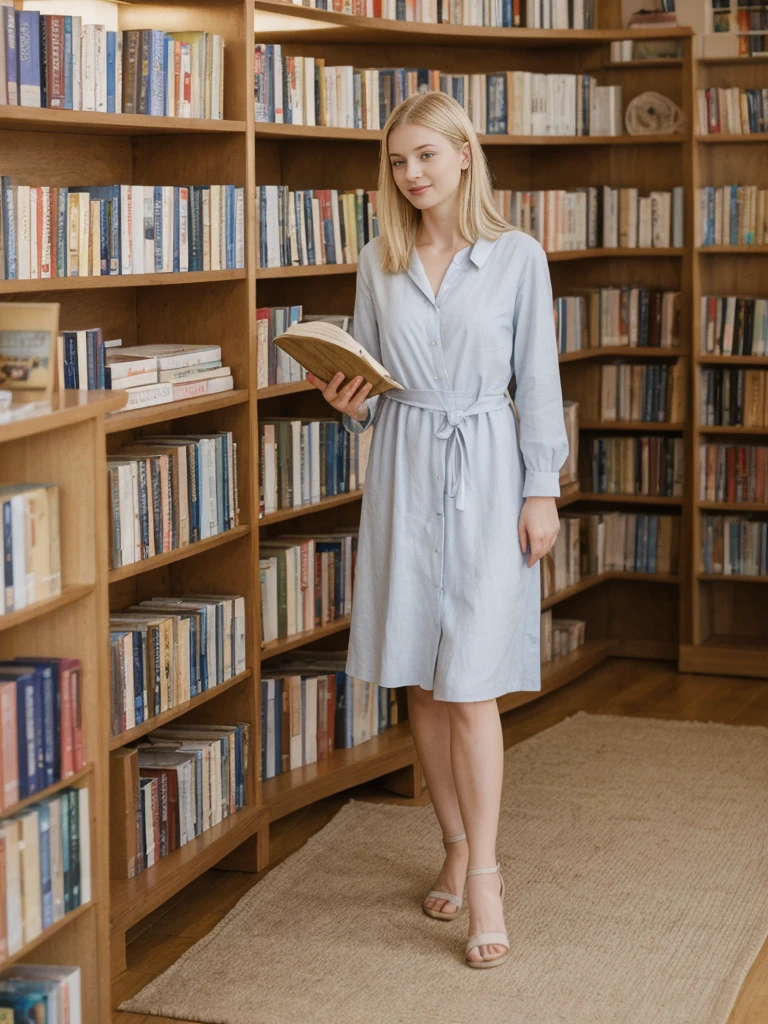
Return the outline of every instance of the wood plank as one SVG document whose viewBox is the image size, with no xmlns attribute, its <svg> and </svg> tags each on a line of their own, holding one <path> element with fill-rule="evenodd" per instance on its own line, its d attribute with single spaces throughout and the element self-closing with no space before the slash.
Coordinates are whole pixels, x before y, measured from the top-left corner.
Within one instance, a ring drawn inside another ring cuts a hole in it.
<svg viewBox="0 0 768 1024">
<path fill-rule="evenodd" d="M 242 538 L 250 533 L 250 525 L 240 525 L 200 541 L 145 559 L 109 570 L 109 582 L 113 583 L 188 558 Z"/>
</svg>

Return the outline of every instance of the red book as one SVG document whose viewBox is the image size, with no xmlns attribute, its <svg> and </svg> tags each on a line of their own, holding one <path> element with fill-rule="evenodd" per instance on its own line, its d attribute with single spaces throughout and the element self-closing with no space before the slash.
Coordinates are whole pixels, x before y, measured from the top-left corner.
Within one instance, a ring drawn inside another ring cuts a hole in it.
<svg viewBox="0 0 768 1024">
<path fill-rule="evenodd" d="M 81 680 L 81 663 L 79 659 L 72 659 L 70 675 L 70 691 L 72 707 L 72 727 L 74 771 L 78 772 L 86 766 L 86 755 L 82 717 Z"/>
<path fill-rule="evenodd" d="M 46 26 L 45 36 L 46 50 L 47 77 L 46 86 L 48 107 L 64 109 L 66 102 L 64 67 L 65 58 L 64 49 L 64 24 L 65 20 L 63 15 L 44 15 Z"/>
</svg>

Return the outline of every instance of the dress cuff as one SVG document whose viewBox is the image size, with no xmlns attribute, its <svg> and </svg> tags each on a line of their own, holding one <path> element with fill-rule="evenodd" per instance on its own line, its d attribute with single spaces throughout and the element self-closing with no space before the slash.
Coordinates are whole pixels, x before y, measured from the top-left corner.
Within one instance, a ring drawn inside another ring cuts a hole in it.
<svg viewBox="0 0 768 1024">
<path fill-rule="evenodd" d="M 559 497 L 561 492 L 559 482 L 560 472 L 526 471 L 523 493 L 524 498 L 532 496 L 544 496 Z"/>
<path fill-rule="evenodd" d="M 348 432 L 353 433 L 361 433 L 371 425 L 372 419 L 372 411 L 369 404 L 366 419 L 361 421 L 347 415 L 343 413 L 342 421 L 343 425 Z"/>
</svg>

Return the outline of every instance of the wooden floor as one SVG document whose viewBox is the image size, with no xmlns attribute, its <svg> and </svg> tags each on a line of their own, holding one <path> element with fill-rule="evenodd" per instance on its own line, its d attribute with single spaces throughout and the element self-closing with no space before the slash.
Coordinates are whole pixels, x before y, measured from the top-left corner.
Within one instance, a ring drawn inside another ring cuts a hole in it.
<svg viewBox="0 0 768 1024">
<path fill-rule="evenodd" d="M 612 658 L 574 683 L 502 716 L 506 748 L 554 725 L 579 710 L 594 713 L 683 720 L 713 721 L 738 725 L 768 725 L 768 681 L 680 674 L 671 663 Z M 221 920 L 244 893 L 279 862 L 298 849 L 336 814 L 352 794 L 357 799 L 389 800 L 376 786 L 368 785 L 319 802 L 272 825 L 273 864 L 260 875 L 210 871 L 141 924 L 144 929 L 128 946 L 128 970 L 115 980 L 113 1006 L 132 995 L 171 964 Z M 742 989 L 728 1024 L 766 1024 L 768 1020 L 768 946 L 766 942 Z M 170 1019 L 116 1012 L 112 1024 L 179 1024 Z"/>
</svg>

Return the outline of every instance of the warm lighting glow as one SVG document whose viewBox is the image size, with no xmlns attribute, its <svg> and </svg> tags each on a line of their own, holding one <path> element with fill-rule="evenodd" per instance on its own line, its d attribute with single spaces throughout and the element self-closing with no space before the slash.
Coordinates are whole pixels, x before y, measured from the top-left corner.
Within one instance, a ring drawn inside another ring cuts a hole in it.
<svg viewBox="0 0 768 1024">
<path fill-rule="evenodd" d="M 118 31 L 118 4 L 109 0 L 66 0 L 66 4 L 60 0 L 23 0 L 23 10 L 37 11 L 46 15 L 65 13 L 72 16 L 81 16 L 84 24 L 93 24 L 104 25 L 108 31 Z"/>
</svg>

